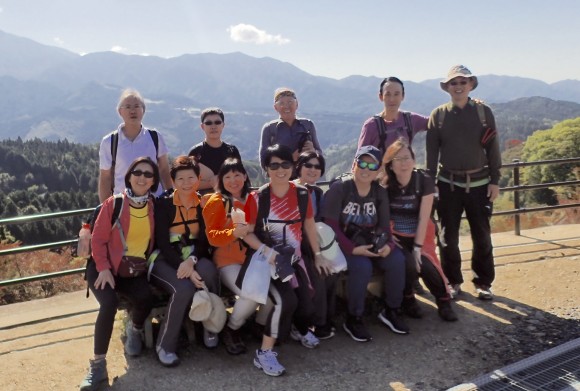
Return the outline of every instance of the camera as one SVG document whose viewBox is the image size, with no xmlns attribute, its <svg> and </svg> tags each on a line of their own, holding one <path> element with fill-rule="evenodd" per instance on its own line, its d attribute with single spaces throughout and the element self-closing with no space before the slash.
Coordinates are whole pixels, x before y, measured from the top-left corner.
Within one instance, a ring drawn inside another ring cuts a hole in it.
<svg viewBox="0 0 580 391">
<path fill-rule="evenodd" d="M 379 235 L 375 235 L 375 236 L 372 241 L 373 247 L 369 250 L 371 251 L 375 253 L 376 253 L 385 246 L 388 240 L 388 236 L 387 233 L 382 233 Z"/>
</svg>

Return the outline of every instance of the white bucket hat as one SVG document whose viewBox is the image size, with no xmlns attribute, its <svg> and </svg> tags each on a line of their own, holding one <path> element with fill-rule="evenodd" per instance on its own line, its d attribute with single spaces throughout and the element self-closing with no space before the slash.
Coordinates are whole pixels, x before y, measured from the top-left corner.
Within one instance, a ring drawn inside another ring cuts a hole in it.
<svg viewBox="0 0 580 391">
<path fill-rule="evenodd" d="M 320 249 L 322 256 L 329 261 L 330 261 L 333 274 L 347 269 L 346 259 L 339 246 L 334 232 L 332 228 L 323 222 L 317 222 L 316 225 Z"/>
</svg>

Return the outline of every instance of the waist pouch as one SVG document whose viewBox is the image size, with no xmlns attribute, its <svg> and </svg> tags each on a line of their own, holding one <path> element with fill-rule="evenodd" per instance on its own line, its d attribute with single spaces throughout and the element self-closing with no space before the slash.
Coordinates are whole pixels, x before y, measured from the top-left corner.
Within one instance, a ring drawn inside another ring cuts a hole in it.
<svg viewBox="0 0 580 391">
<path fill-rule="evenodd" d="M 123 256 L 120 264 L 117 271 L 117 276 L 124 278 L 130 278 L 137 277 L 143 275 L 147 272 L 147 260 L 144 258 L 132 256 Z"/>
</svg>

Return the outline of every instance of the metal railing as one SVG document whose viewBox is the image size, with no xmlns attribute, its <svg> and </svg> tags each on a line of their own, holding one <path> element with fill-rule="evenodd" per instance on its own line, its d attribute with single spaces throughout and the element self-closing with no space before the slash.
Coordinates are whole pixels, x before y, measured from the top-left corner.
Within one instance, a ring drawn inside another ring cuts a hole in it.
<svg viewBox="0 0 580 391">
<path fill-rule="evenodd" d="M 580 180 L 526 185 L 520 184 L 520 168 L 528 166 L 557 164 L 580 163 L 580 157 L 574 158 L 547 160 L 532 162 L 521 162 L 517 159 L 512 163 L 503 165 L 502 169 L 513 169 L 513 186 L 501 188 L 501 192 L 514 191 L 514 210 L 494 211 L 492 216 L 498 216 L 515 215 L 514 233 L 519 236 L 521 232 L 520 225 L 520 214 L 560 209 L 580 207 L 580 203 L 574 203 L 559 205 L 524 208 L 520 207 L 520 198 L 521 192 L 537 189 L 563 186 L 580 185 Z M 0 225 L 17 225 L 50 220 L 56 218 L 63 218 L 91 214 L 95 208 L 85 209 L 17 217 L 4 219 L 0 219 Z M 59 248 L 77 244 L 78 238 L 62 241 L 0 250 L 0 257 L 45 249 Z M 0 288 L 11 285 L 66 276 L 74 274 L 84 273 L 85 267 L 69 270 L 32 276 L 9 280 L 0 281 Z M 327 186 L 331 181 L 326 181 L 318 183 L 322 186 Z"/>
</svg>

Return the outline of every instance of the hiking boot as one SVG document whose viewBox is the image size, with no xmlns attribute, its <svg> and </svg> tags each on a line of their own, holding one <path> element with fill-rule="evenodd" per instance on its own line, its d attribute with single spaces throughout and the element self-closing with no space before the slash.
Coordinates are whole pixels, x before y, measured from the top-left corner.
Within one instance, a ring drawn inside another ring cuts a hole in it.
<svg viewBox="0 0 580 391">
<path fill-rule="evenodd" d="M 159 346 L 156 349 L 159 361 L 160 361 L 163 366 L 170 367 L 176 366 L 180 363 L 178 356 L 174 353 L 170 352 L 166 352 L 164 349 Z"/>
<path fill-rule="evenodd" d="M 335 333 L 333 329 L 330 325 L 326 324 L 327 325 L 316 326 L 314 331 L 314 335 L 320 340 L 323 340 L 331 338 L 335 335 Z"/>
<path fill-rule="evenodd" d="M 302 345 L 307 348 L 312 349 L 316 348 L 320 344 L 319 340 L 309 329 L 305 335 L 302 335 L 296 327 L 293 324 L 291 328 L 290 336 L 294 341 L 301 342 Z"/>
<path fill-rule="evenodd" d="M 486 285 L 475 285 L 477 296 L 478 294 L 478 299 L 486 301 L 492 300 L 493 298 L 493 294 L 490 287 Z"/>
<path fill-rule="evenodd" d="M 404 298 L 402 304 L 402 308 L 401 306 L 402 313 L 411 318 L 419 319 L 423 317 L 423 313 L 417 301 L 414 297 L 409 297 L 411 298 Z"/>
<path fill-rule="evenodd" d="M 367 330 L 364 324 L 363 325 L 362 317 L 357 317 L 349 315 L 348 314 L 346 322 L 343 325 L 343 329 L 349 334 L 352 339 L 358 342 L 368 342 L 372 340 L 372 336 L 370 334 Z"/>
<path fill-rule="evenodd" d="M 278 362 L 277 357 L 277 353 L 269 349 L 264 351 L 257 349 L 255 355 L 254 360 L 254 364 L 257 368 L 262 369 L 264 373 L 270 376 L 279 376 L 285 373 L 285 368 Z"/>
<path fill-rule="evenodd" d="M 98 390 L 100 386 L 104 383 L 108 383 L 108 374 L 107 370 L 106 359 L 97 360 L 89 360 L 90 365 L 89 370 L 86 376 L 83 380 L 80 385 L 80 391 L 91 391 Z"/>
<path fill-rule="evenodd" d="M 452 299 L 456 299 L 461 293 L 461 284 L 449 284 L 449 292 Z"/>
<path fill-rule="evenodd" d="M 209 349 L 213 349 L 217 347 L 219 342 L 219 339 L 218 334 L 211 332 L 204 328 L 203 339 L 205 347 Z"/>
<path fill-rule="evenodd" d="M 125 353 L 129 356 L 133 357 L 138 356 L 141 354 L 143 346 L 143 335 L 144 333 L 142 329 L 138 329 L 134 327 L 132 322 L 128 320 L 126 327 L 126 340 L 124 345 Z"/>
<path fill-rule="evenodd" d="M 223 329 L 222 338 L 227 352 L 232 355 L 237 355 L 241 354 L 246 353 L 247 349 L 245 345 L 240 336 L 239 330 L 234 330 L 227 326 Z"/>
<path fill-rule="evenodd" d="M 441 318 L 445 321 L 449 322 L 453 322 L 458 320 L 458 318 L 456 314 L 451 305 L 451 301 L 437 301 L 438 313 Z"/>
<path fill-rule="evenodd" d="M 393 309 L 385 309 L 379 313 L 378 317 L 380 321 L 386 325 L 391 331 L 397 334 L 408 334 L 410 330 L 408 326 L 404 322 L 397 314 L 397 311 Z"/>
</svg>

